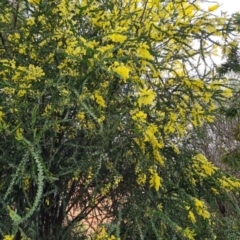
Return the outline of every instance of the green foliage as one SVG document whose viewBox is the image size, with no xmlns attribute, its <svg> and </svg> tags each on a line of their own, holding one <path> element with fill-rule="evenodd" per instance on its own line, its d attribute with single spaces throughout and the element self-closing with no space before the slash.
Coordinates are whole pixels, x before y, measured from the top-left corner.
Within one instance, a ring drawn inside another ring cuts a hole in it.
<svg viewBox="0 0 240 240">
<path fill-rule="evenodd" d="M 236 73 L 239 72 L 240 72 L 240 62 L 239 49 L 239 45 L 237 41 L 233 41 L 229 43 L 229 49 L 225 52 L 226 56 L 226 60 L 224 64 L 223 62 L 220 67 L 217 68 L 218 73 L 221 75 L 227 74 L 228 73 L 232 71 Z M 237 32 L 239 32 L 240 22 L 240 14 L 236 13 L 237 14 L 233 14 L 232 17 L 231 21 L 233 22 L 234 30 Z"/>
<path fill-rule="evenodd" d="M 240 70 L 239 53 L 239 49 L 238 45 L 233 44 L 230 49 L 225 63 L 221 64 L 221 66 L 217 69 L 220 75 L 223 75 L 230 72 L 231 71 L 235 72 L 239 72 Z"/>
<path fill-rule="evenodd" d="M 237 148 L 232 151 L 227 153 L 223 156 L 222 161 L 230 166 L 235 169 L 239 169 L 240 165 L 239 161 L 240 153 L 240 149 Z"/>
<path fill-rule="evenodd" d="M 197 128 L 208 122 L 212 122 L 216 101 L 224 101 L 232 94 L 226 83 L 226 79 L 218 76 L 206 61 L 217 51 L 231 50 L 229 44 L 232 27 L 228 19 L 213 15 L 219 5 L 210 5 L 206 12 L 197 1 L 141 1 L 136 0 L 128 1 L 62 0 L 58 1 L 42 0 L 1 1 L 0 20 L 0 53 L 1 99 L 0 112 L 0 149 L 1 153 L 0 188 L 0 234 L 3 239 L 80 239 L 93 238 L 97 240 L 105 239 L 214 239 L 218 233 L 214 225 L 218 211 L 215 199 L 220 196 L 227 198 L 228 194 L 238 194 L 240 183 L 238 179 L 223 173 L 202 154 L 194 150 L 184 148 L 184 141 L 193 128 Z M 213 36 L 225 41 L 212 41 Z"/>
</svg>

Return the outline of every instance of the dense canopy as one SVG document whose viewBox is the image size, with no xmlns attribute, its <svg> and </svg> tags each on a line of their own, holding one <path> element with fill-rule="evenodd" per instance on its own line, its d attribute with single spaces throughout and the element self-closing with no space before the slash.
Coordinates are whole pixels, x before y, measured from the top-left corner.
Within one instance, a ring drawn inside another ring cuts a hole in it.
<svg viewBox="0 0 240 240">
<path fill-rule="evenodd" d="M 231 91 L 226 86 L 226 79 L 215 74 L 212 57 L 227 53 L 231 46 L 231 33 L 233 26 L 227 17 L 214 15 L 218 5 L 211 4 L 204 10 L 201 1 L 193 0 L 36 0 L 19 0 L 0 2 L 0 90 L 0 149 L 1 153 L 0 212 L 0 234 L 7 239 L 62 239 L 84 239 L 90 235 L 97 239 L 215 239 L 217 235 L 216 223 L 219 212 L 214 201 L 239 190 L 240 182 L 229 175 L 225 175 L 200 152 L 185 150 L 184 143 L 192 130 L 206 122 L 213 122 L 217 102 L 231 96 Z M 87 222 L 95 210 L 100 216 L 93 231 Z"/>
</svg>

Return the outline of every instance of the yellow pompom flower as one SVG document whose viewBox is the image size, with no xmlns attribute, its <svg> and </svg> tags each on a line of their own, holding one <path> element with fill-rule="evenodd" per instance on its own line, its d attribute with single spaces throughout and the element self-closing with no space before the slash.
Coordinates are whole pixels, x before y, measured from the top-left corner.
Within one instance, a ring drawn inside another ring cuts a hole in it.
<svg viewBox="0 0 240 240">
<path fill-rule="evenodd" d="M 144 88 L 140 90 L 139 96 L 138 103 L 140 106 L 141 107 L 143 105 L 151 105 L 153 102 L 155 98 L 155 94 L 156 95 L 154 91 L 151 89 Z"/>
<path fill-rule="evenodd" d="M 122 64 L 123 63 L 119 64 L 118 62 L 115 62 L 114 65 L 115 66 L 111 69 L 116 73 L 122 78 L 125 83 L 126 81 L 129 77 L 130 69 Z"/>
<path fill-rule="evenodd" d="M 194 215 L 192 211 L 189 211 L 188 216 L 188 217 L 192 223 L 196 223 L 196 220 Z"/>
<path fill-rule="evenodd" d="M 29 3 L 33 5 L 39 5 L 41 0 L 29 0 Z"/>
<path fill-rule="evenodd" d="M 97 90 L 95 91 L 94 92 L 94 96 L 97 103 L 98 104 L 102 107 L 106 107 L 105 101 L 98 90 Z"/>
<path fill-rule="evenodd" d="M 218 6 L 220 5 L 217 4 L 213 5 L 209 7 L 208 8 L 209 13 L 210 12 L 214 11 L 220 7 Z"/>
<path fill-rule="evenodd" d="M 3 239 L 4 240 L 14 240 L 14 235 L 5 235 Z"/>
<path fill-rule="evenodd" d="M 112 35 L 108 36 L 109 39 L 116 43 L 123 43 L 127 38 L 127 37 L 121 34 L 110 34 Z"/>
<path fill-rule="evenodd" d="M 196 235 L 194 231 L 194 230 L 189 229 L 189 227 L 188 227 L 184 229 L 183 234 L 184 237 L 190 240 L 194 240 L 196 238 L 194 238 Z"/>
<path fill-rule="evenodd" d="M 150 180 L 150 187 L 156 188 L 154 189 L 157 191 L 158 191 L 161 185 L 161 179 L 157 173 L 154 169 L 150 168 L 149 171 L 151 173 Z"/>
<path fill-rule="evenodd" d="M 142 111 L 139 111 L 133 115 L 132 118 L 134 120 L 137 122 L 143 123 L 141 122 L 146 122 L 147 114 Z"/>
</svg>

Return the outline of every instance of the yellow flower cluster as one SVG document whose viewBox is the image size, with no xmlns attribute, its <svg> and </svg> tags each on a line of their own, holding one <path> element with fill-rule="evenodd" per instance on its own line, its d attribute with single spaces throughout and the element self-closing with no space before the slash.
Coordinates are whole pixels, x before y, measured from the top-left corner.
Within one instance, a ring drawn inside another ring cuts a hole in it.
<svg viewBox="0 0 240 240">
<path fill-rule="evenodd" d="M 40 4 L 41 0 L 29 0 L 29 3 L 33 5 L 37 5 Z"/>
<path fill-rule="evenodd" d="M 161 179 L 155 169 L 151 168 L 149 169 L 150 175 L 150 187 L 152 187 L 157 191 L 158 191 L 161 185 Z"/>
<path fill-rule="evenodd" d="M 139 47 L 137 50 L 137 55 L 142 58 L 150 60 L 154 59 L 152 58 L 154 57 L 150 54 L 148 48 L 149 50 L 149 46 L 145 43 L 141 43 L 140 42 Z"/>
<path fill-rule="evenodd" d="M 143 105 L 151 105 L 153 102 L 155 98 L 155 94 L 156 95 L 154 91 L 151 89 L 147 89 L 146 87 L 142 89 L 141 89 L 139 93 L 138 103 L 140 107 Z"/>
<path fill-rule="evenodd" d="M 221 187 L 222 188 L 226 190 L 226 191 L 230 191 L 236 189 L 240 189 L 240 181 L 237 179 L 232 178 L 224 176 L 223 176 L 218 180 Z"/>
<path fill-rule="evenodd" d="M 194 240 L 195 238 L 194 237 L 196 236 L 195 231 L 190 229 L 189 227 L 186 227 L 183 231 L 182 235 L 186 238 L 190 240 Z"/>
<path fill-rule="evenodd" d="M 113 66 L 112 67 L 112 71 L 116 73 L 122 78 L 125 83 L 126 81 L 129 77 L 130 70 L 129 67 L 127 67 L 122 63 L 115 62 Z"/>
<path fill-rule="evenodd" d="M 14 235 L 5 235 L 3 239 L 4 240 L 14 240 Z"/>
<path fill-rule="evenodd" d="M 207 160 L 205 156 L 201 154 L 197 154 L 193 159 L 194 160 L 193 167 L 201 177 L 205 178 L 212 175 L 218 168 L 212 164 L 212 163 Z"/>
<path fill-rule="evenodd" d="M 219 5 L 217 4 L 213 5 L 208 7 L 208 11 L 211 12 L 217 10 L 219 7 Z"/>
<path fill-rule="evenodd" d="M 139 123 L 143 123 L 146 122 L 147 114 L 142 111 L 140 111 L 136 112 L 136 113 L 132 115 L 132 119 Z"/>
<path fill-rule="evenodd" d="M 193 198 L 195 206 L 195 207 L 197 214 L 201 216 L 205 219 L 206 219 L 210 218 L 210 214 L 207 210 L 206 206 L 204 202 L 196 198 Z"/>
<path fill-rule="evenodd" d="M 0 123 L 9 122 L 16 141 L 21 141 L 25 133 L 31 136 L 29 126 L 37 127 L 32 134 L 37 139 L 42 139 L 49 125 L 51 134 L 59 133 L 63 136 L 62 143 L 78 141 L 82 129 L 87 142 L 101 145 L 99 138 L 116 144 L 130 134 L 134 140 L 125 146 L 126 154 L 120 157 L 135 164 L 145 161 L 136 167 L 134 180 L 140 185 L 146 184 L 157 191 L 161 191 L 169 180 L 164 178 L 167 174 L 160 174 L 158 169 L 167 168 L 172 162 L 165 157 L 165 146 L 178 155 L 183 138 L 191 127 L 201 126 L 205 121 L 212 122 L 215 118 L 211 115 L 214 109 L 213 96 L 219 94 L 223 98 L 231 96 L 231 90 L 223 87 L 225 83 L 224 78 L 214 81 L 215 75 L 206 63 L 203 77 L 195 59 L 199 58 L 203 64 L 206 59 L 228 47 L 221 45 L 229 40 L 223 35 L 224 41 L 213 41 L 212 36 L 222 37 L 226 20 L 222 17 L 215 17 L 210 13 L 218 9 L 219 5 L 211 5 L 207 11 L 201 10 L 198 0 L 192 4 L 188 1 L 177 1 L 141 0 L 121 1 L 113 0 L 111 6 L 107 7 L 99 0 L 61 0 L 55 1 L 29 0 L 26 5 L 31 13 L 21 20 L 18 31 L 12 30 L 6 37 L 8 49 L 13 49 L 12 56 L 1 47 L 0 74 L 2 82 L 2 101 L 6 106 L 0 108 Z M 189 182 L 194 188 L 197 180 L 208 179 L 216 175 L 217 168 L 201 154 L 197 154 L 192 160 L 192 166 L 187 167 Z M 190 223 L 195 224 L 198 215 L 205 219 L 211 218 L 204 201 L 194 198 L 194 208 L 187 206 L 185 210 Z M 100 187 L 100 194 L 106 195 L 123 180 L 121 175 L 117 175 L 110 181 L 106 181 L 105 185 Z M 227 191 L 239 188 L 240 183 L 232 178 L 222 177 L 217 180 L 220 186 Z M 11 23 L 12 10 L 7 9 L 5 15 L 0 14 L 1 24 Z M 195 232 L 188 227 L 183 230 L 183 237 L 194 240 Z M 23 117 L 35 104 L 37 111 L 27 118 L 29 122 L 27 130 Z M 103 228 L 96 239 L 116 239 Z M 78 169 L 71 175 L 71 180 L 79 181 Z M 195 35 L 202 39 L 200 49 L 196 48 Z M 94 173 L 92 168 L 84 182 L 89 183 Z M 28 188 L 28 183 L 25 179 L 24 188 Z M 81 149 L 93 149 L 91 145 Z M 49 22 L 49 11 L 53 17 Z M 49 142 L 55 141 L 54 135 Z M 28 105 L 22 113 L 23 106 Z M 208 82 L 204 79 L 214 79 Z M 212 188 L 213 192 L 217 193 L 216 189 Z M 33 126 L 37 122 L 40 126 Z M 45 13 L 43 9 L 50 10 Z"/>
<path fill-rule="evenodd" d="M 127 37 L 121 34 L 112 34 L 108 36 L 109 39 L 115 43 L 123 43 L 127 38 Z"/>
<path fill-rule="evenodd" d="M 194 214 L 192 210 L 190 210 L 190 206 L 186 206 L 186 210 L 188 211 L 188 218 L 192 223 L 196 223 L 196 219 Z"/>
<path fill-rule="evenodd" d="M 146 174 L 142 173 L 139 173 L 137 176 L 137 178 L 136 182 L 140 185 L 147 183 L 146 182 Z"/>
<path fill-rule="evenodd" d="M 96 240 L 120 240 L 120 238 L 113 236 L 115 235 L 110 235 L 110 237 L 106 230 L 106 228 L 102 228 L 99 233 L 98 231 L 96 234 L 97 236 L 93 239 Z"/>
<path fill-rule="evenodd" d="M 3 119 L 5 115 L 2 110 L 2 107 L 0 107 L 0 122 L 2 122 L 3 124 L 4 120 Z"/>
<path fill-rule="evenodd" d="M 106 107 L 105 101 L 98 90 L 94 91 L 94 96 L 96 100 L 96 103 L 100 105 L 102 107 Z"/>
</svg>

